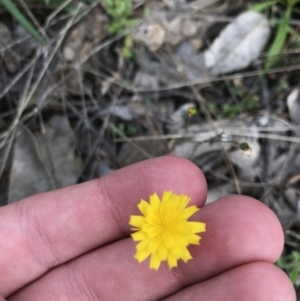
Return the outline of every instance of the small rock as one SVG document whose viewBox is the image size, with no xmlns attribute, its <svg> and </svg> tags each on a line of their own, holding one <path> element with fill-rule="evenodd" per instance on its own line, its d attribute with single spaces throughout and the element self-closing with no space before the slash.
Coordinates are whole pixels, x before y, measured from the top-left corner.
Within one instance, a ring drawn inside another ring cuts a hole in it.
<svg viewBox="0 0 300 301">
<path fill-rule="evenodd" d="M 160 23 L 154 23 L 144 22 L 138 27 L 137 31 L 134 36 L 134 39 L 143 43 L 149 48 L 149 50 L 154 52 L 158 50 L 163 44 L 165 42 L 166 36 L 166 28 Z"/>
<path fill-rule="evenodd" d="M 183 19 L 181 23 L 181 31 L 184 37 L 190 37 L 194 36 L 197 32 L 197 27 L 195 23 L 188 19 Z"/>
<path fill-rule="evenodd" d="M 84 39 L 86 35 L 86 23 L 81 23 L 79 26 L 72 30 L 69 36 L 66 41 L 63 51 L 63 55 L 66 61 L 70 62 L 74 61 L 80 50 L 83 44 Z"/>
<path fill-rule="evenodd" d="M 149 89 L 149 90 L 153 90 L 158 89 L 159 85 L 158 79 L 157 77 L 150 74 L 142 71 L 138 71 L 135 76 L 133 83 L 135 87 Z"/>
</svg>

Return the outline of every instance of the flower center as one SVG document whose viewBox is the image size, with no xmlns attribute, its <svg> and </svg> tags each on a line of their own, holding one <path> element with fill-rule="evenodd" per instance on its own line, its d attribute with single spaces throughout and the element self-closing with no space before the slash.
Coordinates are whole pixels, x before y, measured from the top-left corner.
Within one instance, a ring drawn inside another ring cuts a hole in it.
<svg viewBox="0 0 300 301">
<path fill-rule="evenodd" d="M 159 225 L 158 225 L 162 233 L 163 232 L 172 230 L 172 223 L 168 222 L 170 221 L 166 221 L 162 219 L 161 218 Z"/>
</svg>

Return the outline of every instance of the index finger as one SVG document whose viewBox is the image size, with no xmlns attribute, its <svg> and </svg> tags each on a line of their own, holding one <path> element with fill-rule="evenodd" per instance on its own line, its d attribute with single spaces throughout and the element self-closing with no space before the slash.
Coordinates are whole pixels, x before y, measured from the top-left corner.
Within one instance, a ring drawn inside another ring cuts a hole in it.
<svg viewBox="0 0 300 301">
<path fill-rule="evenodd" d="M 207 188 L 205 178 L 197 166 L 185 159 L 176 157 L 162 157 L 149 160 L 124 168 L 101 179 L 43 194 L 33 196 L 21 201 L 0 209 L 0 295 L 7 296 L 42 275 L 50 269 L 92 249 L 122 238 L 128 235 L 130 231 L 128 223 L 130 214 L 137 213 L 137 204 L 141 198 L 148 198 L 150 194 L 156 192 L 160 194 L 166 190 L 171 190 L 176 194 L 185 193 L 191 197 L 191 203 L 201 207 L 205 203 Z"/>
</svg>

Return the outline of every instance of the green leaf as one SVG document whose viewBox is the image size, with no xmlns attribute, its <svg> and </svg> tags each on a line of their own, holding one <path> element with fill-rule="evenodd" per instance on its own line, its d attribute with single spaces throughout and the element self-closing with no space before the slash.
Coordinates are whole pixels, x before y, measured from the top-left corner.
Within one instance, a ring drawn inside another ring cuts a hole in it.
<svg viewBox="0 0 300 301">
<path fill-rule="evenodd" d="M 129 124 L 127 129 L 127 133 L 128 135 L 132 135 L 136 134 L 138 129 L 133 125 Z"/>
<path fill-rule="evenodd" d="M 278 55 L 282 49 L 284 45 L 287 35 L 289 31 L 289 23 L 291 16 L 291 9 L 292 8 L 288 7 L 282 18 L 277 30 L 277 32 L 273 42 L 270 47 L 268 51 L 268 56 L 267 56 L 265 65 L 264 70 L 267 71 L 277 63 L 278 59 Z"/>
<path fill-rule="evenodd" d="M 216 104 L 214 102 L 208 101 L 207 104 L 208 109 L 210 113 L 215 113 L 217 108 Z"/>
<path fill-rule="evenodd" d="M 144 12 L 145 13 L 143 13 L 145 17 L 150 15 L 151 11 L 151 8 L 147 6 L 146 8 L 145 6 Z"/>
<path fill-rule="evenodd" d="M 125 0 L 124 4 L 125 3 L 126 10 L 130 15 L 132 8 L 132 4 L 131 0 Z"/>
<path fill-rule="evenodd" d="M 117 22 L 111 22 L 113 23 L 109 24 L 108 29 L 109 33 L 115 34 L 113 33 L 118 34 L 121 30 L 122 32 L 123 27 L 122 29 L 121 23 Z"/>
<path fill-rule="evenodd" d="M 126 28 L 134 26 L 138 21 L 138 19 L 131 18 L 133 19 L 128 19 L 124 20 L 124 23 L 126 24 L 124 24 Z"/>
<path fill-rule="evenodd" d="M 294 267 L 290 273 L 289 272 L 289 276 L 291 280 L 293 283 L 297 280 L 298 276 L 298 268 L 299 267 L 295 266 Z"/>
<path fill-rule="evenodd" d="M 249 100 L 248 98 L 245 104 L 244 110 L 249 111 L 257 109 L 261 108 L 260 107 L 260 102 L 255 98 L 254 97 L 250 97 Z"/>
<path fill-rule="evenodd" d="M 118 3 L 116 7 L 116 16 L 121 17 L 122 17 L 127 15 L 126 4 L 125 2 L 116 2 Z"/>
<path fill-rule="evenodd" d="M 114 7 L 114 1 L 112 0 L 104 0 L 105 4 L 107 8 L 110 8 Z"/>
<path fill-rule="evenodd" d="M 125 132 L 125 124 L 122 122 L 121 122 L 117 124 L 117 129 L 124 134 Z"/>
<path fill-rule="evenodd" d="M 295 261 L 299 262 L 300 260 L 300 253 L 296 251 L 293 251 L 292 253 L 292 257 L 294 260 Z"/>
<path fill-rule="evenodd" d="M 27 19 L 13 3 L 11 0 L 0 0 L 0 3 L 2 3 L 4 7 L 8 10 L 10 14 L 12 14 L 15 19 L 33 36 L 40 44 L 45 45 L 46 43 L 42 36 L 40 34 Z"/>
<path fill-rule="evenodd" d="M 268 1 L 270 2 L 265 2 L 256 4 L 250 7 L 251 12 L 252 11 L 261 12 L 265 10 L 270 7 L 276 3 L 276 1 Z"/>
<path fill-rule="evenodd" d="M 278 267 L 280 267 L 282 270 L 285 266 L 284 256 L 283 255 L 281 256 L 280 257 L 277 261 L 276 263 Z"/>
</svg>

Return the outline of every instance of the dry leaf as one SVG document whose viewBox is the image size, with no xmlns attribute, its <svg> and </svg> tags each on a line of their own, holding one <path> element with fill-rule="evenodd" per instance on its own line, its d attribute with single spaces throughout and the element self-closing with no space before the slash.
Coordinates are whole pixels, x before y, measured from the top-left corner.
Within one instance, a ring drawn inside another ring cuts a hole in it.
<svg viewBox="0 0 300 301">
<path fill-rule="evenodd" d="M 54 188 L 54 184 L 51 179 L 51 177 L 42 160 L 38 149 L 38 145 L 34 136 L 27 128 L 20 125 L 16 133 L 15 143 L 13 153 L 13 160 L 10 174 L 9 193 L 9 203 L 17 201 L 31 195 L 50 190 Z"/>
<path fill-rule="evenodd" d="M 155 90 L 159 88 L 159 82 L 157 77 L 150 74 L 141 70 L 138 70 L 133 81 L 134 87 L 141 88 L 145 88 L 151 90 Z"/>
<path fill-rule="evenodd" d="M 212 75 L 216 75 L 231 72 L 245 68 L 258 58 L 260 53 L 263 49 L 268 39 L 270 33 L 270 29 L 266 17 L 258 13 L 249 11 L 240 15 L 221 32 L 218 38 L 216 38 L 210 47 L 204 52 L 205 64 L 207 68 Z"/>
<path fill-rule="evenodd" d="M 13 159 L 10 177 L 9 198 L 10 203 L 17 201 L 31 195 L 42 192 L 71 185 L 76 183 L 78 178 L 80 166 L 76 162 L 74 152 L 74 147 L 73 136 L 66 117 L 60 116 L 53 116 L 46 125 L 46 133 L 42 134 L 38 133 L 34 135 L 24 126 L 20 127 L 16 135 L 13 153 Z"/>
<path fill-rule="evenodd" d="M 45 164 L 51 175 L 57 189 L 58 188 L 76 184 L 79 175 L 80 167 L 76 160 L 74 152 L 75 151 L 73 134 L 72 133 L 67 117 L 63 116 L 55 115 L 45 125 L 46 130 L 45 134 L 38 133 L 35 135 L 38 143 L 41 156 Z"/>
<path fill-rule="evenodd" d="M 288 95 L 287 100 L 287 104 L 291 121 L 295 124 L 298 125 L 300 125 L 300 98 L 299 87 L 297 87 L 292 90 L 292 92 Z"/>
<path fill-rule="evenodd" d="M 223 185 L 219 185 L 215 187 L 210 188 L 209 186 L 208 188 L 208 192 L 207 196 L 206 203 L 207 204 L 211 203 L 223 197 L 227 196 L 236 192 L 235 185 L 231 183 L 227 183 Z"/>
</svg>

